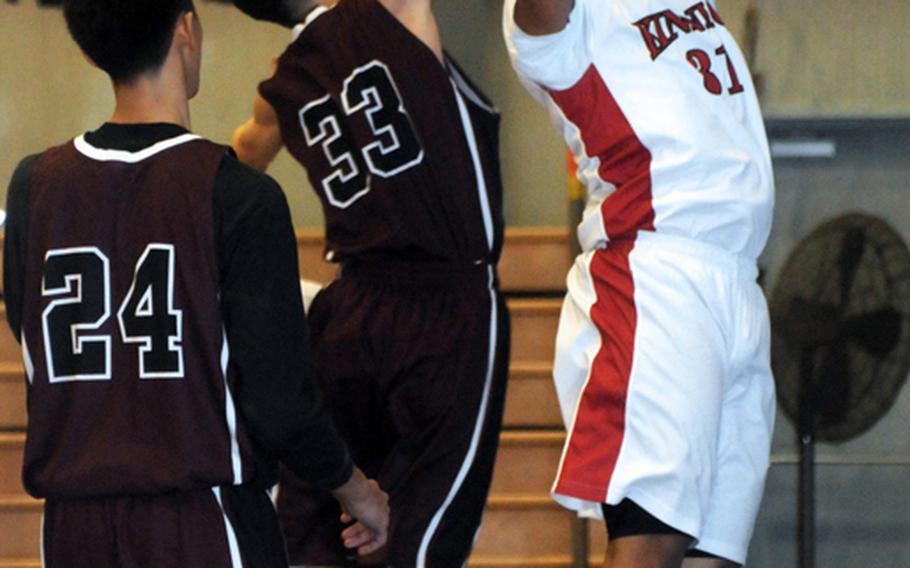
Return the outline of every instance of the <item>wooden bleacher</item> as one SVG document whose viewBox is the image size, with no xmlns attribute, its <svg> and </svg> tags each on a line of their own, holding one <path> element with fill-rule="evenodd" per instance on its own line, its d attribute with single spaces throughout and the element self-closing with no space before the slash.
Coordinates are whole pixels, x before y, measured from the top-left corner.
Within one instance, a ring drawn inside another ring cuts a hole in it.
<svg viewBox="0 0 910 568">
<path fill-rule="evenodd" d="M 523 229 L 508 229 L 500 273 L 503 290 L 511 296 L 508 303 L 512 317 L 512 354 L 503 433 L 487 511 L 469 566 L 473 568 L 568 568 L 573 565 L 571 538 L 572 515 L 555 504 L 547 494 L 559 459 L 564 435 L 551 377 L 555 333 L 561 302 L 559 298 L 570 263 L 568 230 L 544 228 Z M 0 328 L 0 568 L 36 568 L 40 566 L 38 543 L 42 503 L 27 497 L 21 487 L 20 475 L 25 425 L 25 383 L 19 349 L 5 323 Z M 298 248 L 302 277 L 323 282 L 331 281 L 335 268 L 323 261 L 321 231 L 299 231 Z M 591 527 L 592 550 L 597 557 L 603 546 L 603 529 L 596 524 Z M 5 320 L 5 309 L 0 315 Z"/>
</svg>

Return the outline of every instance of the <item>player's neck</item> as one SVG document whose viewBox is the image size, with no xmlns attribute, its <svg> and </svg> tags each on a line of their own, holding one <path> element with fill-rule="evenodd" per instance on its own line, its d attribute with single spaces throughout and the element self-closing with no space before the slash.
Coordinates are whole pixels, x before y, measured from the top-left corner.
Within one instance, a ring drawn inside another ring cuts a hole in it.
<svg viewBox="0 0 910 568">
<path fill-rule="evenodd" d="M 423 42 L 434 54 L 440 63 L 444 62 L 443 50 L 436 20 L 433 13 L 430 0 L 378 0 L 381 4 L 401 22 L 409 31 Z"/>
<path fill-rule="evenodd" d="M 188 98 L 186 94 L 185 82 L 163 68 L 159 73 L 142 75 L 128 83 L 114 84 L 116 106 L 110 121 L 114 123 L 134 124 L 163 122 L 177 124 L 191 131 L 191 123 Z"/>
</svg>

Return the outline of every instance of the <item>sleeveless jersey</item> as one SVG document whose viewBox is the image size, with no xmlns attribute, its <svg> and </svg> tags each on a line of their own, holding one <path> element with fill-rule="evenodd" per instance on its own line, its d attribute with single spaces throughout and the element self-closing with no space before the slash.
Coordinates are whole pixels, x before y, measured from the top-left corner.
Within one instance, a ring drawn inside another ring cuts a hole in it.
<svg viewBox="0 0 910 568">
<path fill-rule="evenodd" d="M 711 0 L 576 0 L 566 28 L 555 34 L 531 37 L 518 28 L 513 19 L 515 0 L 507 0 L 504 17 L 505 35 L 514 66 L 534 97 L 547 107 L 576 158 L 579 176 L 589 190 L 588 204 L 578 234 L 584 251 L 602 247 L 610 240 L 633 238 L 638 231 L 651 231 L 694 239 L 755 259 L 764 248 L 771 226 L 774 188 L 768 145 L 757 99 L 746 62 Z"/>
<path fill-rule="evenodd" d="M 23 478 L 30 494 L 41 497 L 71 498 L 117 494 L 147 494 L 241 483 L 253 476 L 250 446 L 240 432 L 227 382 L 227 346 L 221 320 L 212 202 L 213 181 L 227 149 L 186 133 L 135 153 L 94 148 L 82 138 L 49 150 L 37 159 L 29 191 L 28 242 L 25 263 L 22 342 L 28 377 L 28 427 Z"/>
<path fill-rule="evenodd" d="M 377 258 L 416 261 L 496 261 L 500 252 L 503 228 L 498 150 L 498 113 L 450 60 L 444 68 L 429 49 L 376 0 L 344 0 L 331 9 L 315 9 L 298 36 L 280 58 L 275 75 L 260 86 L 260 93 L 276 109 L 284 142 L 292 155 L 306 168 L 311 183 L 321 199 L 326 222 L 327 256 L 330 260 Z"/>
</svg>

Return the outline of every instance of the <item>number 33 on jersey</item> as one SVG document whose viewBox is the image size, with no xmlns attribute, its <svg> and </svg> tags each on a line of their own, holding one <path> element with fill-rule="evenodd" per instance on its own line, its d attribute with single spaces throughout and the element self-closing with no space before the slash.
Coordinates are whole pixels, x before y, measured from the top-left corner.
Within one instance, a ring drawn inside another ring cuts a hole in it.
<svg viewBox="0 0 910 568">
<path fill-rule="evenodd" d="M 308 146 L 322 145 L 326 160 L 336 169 L 322 179 L 322 187 L 330 204 L 343 210 L 369 191 L 370 174 L 389 178 L 423 161 L 423 151 L 402 101 L 398 89 L 388 68 L 384 63 L 375 60 L 355 70 L 346 78 L 341 96 L 342 109 L 328 94 L 304 107 L 300 112 L 300 120 Z M 361 113 L 367 117 L 373 139 L 358 151 L 346 119 Z"/>
</svg>

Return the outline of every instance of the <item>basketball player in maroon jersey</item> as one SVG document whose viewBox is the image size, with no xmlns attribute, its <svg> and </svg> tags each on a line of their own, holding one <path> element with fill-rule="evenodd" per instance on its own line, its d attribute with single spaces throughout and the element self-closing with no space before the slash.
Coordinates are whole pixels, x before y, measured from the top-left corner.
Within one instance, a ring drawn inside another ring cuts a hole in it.
<svg viewBox="0 0 910 568">
<path fill-rule="evenodd" d="M 337 424 L 356 461 L 389 492 L 392 511 L 389 542 L 386 553 L 359 562 L 418 568 L 461 566 L 466 561 L 479 526 L 491 478 L 501 420 L 508 355 L 508 318 L 494 269 L 501 249 L 503 229 L 498 153 L 498 113 L 444 53 L 429 0 L 342 0 L 333 7 L 319 6 L 301 18 L 310 1 L 235 1 L 251 15 L 295 26 L 296 39 L 279 59 L 274 76 L 260 86 L 253 118 L 235 133 L 234 144 L 242 161 L 264 169 L 283 145 L 304 167 L 321 200 L 326 222 L 327 258 L 340 264 L 341 276 L 315 298 L 309 314 L 317 372 Z M 293 564 L 340 564 L 344 555 L 337 543 L 337 507 L 324 494 L 289 475 L 283 476 L 278 504 Z"/>
<path fill-rule="evenodd" d="M 273 180 L 240 164 L 229 150 L 190 133 L 189 99 L 198 91 L 202 31 L 191 0 L 67 0 L 65 14 L 69 30 L 88 58 L 111 76 L 117 104 L 110 122 L 69 142 L 23 160 L 9 187 L 3 287 L 10 325 L 22 345 L 28 384 L 28 424 L 23 477 L 29 494 L 46 500 L 41 544 L 43 565 L 52 568 L 164 567 L 201 568 L 280 567 L 288 563 L 276 515 L 266 491 L 277 481 L 278 460 L 310 483 L 332 493 L 353 523 L 343 535 L 345 545 L 369 553 L 384 544 L 388 517 L 387 496 L 356 468 L 326 412 L 313 376 L 305 321 L 299 294 L 294 233 L 282 191 Z"/>
</svg>

